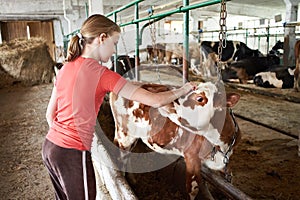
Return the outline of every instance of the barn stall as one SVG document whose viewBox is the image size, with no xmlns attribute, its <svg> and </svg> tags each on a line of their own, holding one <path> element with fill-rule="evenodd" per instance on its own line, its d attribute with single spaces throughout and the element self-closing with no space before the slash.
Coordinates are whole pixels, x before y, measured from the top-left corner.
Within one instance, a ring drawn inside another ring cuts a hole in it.
<svg viewBox="0 0 300 200">
<path fill-rule="evenodd" d="M 299 95 L 291 90 L 267 89 L 267 90 L 243 84 L 234 84 L 225 87 L 227 91 L 236 90 L 242 94 L 242 100 L 234 110 L 238 117 L 238 122 L 244 132 L 242 142 L 234 153 L 230 163 L 233 168 L 234 176 L 233 185 L 254 199 L 296 199 L 300 196 L 297 190 L 299 176 L 298 172 L 299 160 L 297 156 L 297 137 L 299 133 L 299 124 L 297 120 L 297 114 L 299 110 Z M 4 134 L 1 149 L 3 154 L 1 175 L 3 173 L 3 196 L 9 198 L 19 198 L 30 199 L 34 198 L 47 199 L 52 199 L 52 189 L 40 159 L 40 147 L 47 130 L 44 114 L 51 90 L 53 84 L 43 84 L 25 88 L 21 85 L 9 86 L 1 90 L 1 123 L 1 133 Z M 134 174 L 126 180 L 139 199 L 183 199 L 185 195 L 183 190 L 184 186 L 174 187 L 174 183 L 183 184 L 184 164 L 181 159 L 175 163 L 161 170 L 143 174 Z M 102 128 L 109 134 L 113 133 L 113 124 L 109 110 L 105 103 L 99 116 L 99 122 Z M 102 198 L 111 198 L 109 192 L 101 185 L 103 194 Z M 165 73 L 161 70 L 159 74 L 149 75 L 149 77 L 159 77 L 163 80 L 168 78 L 163 77 Z M 224 198 L 218 189 L 212 188 L 217 199 Z M 121 184 L 126 184 L 120 173 L 115 173 L 113 177 L 120 177 Z M 188 79 L 196 81 L 199 79 L 190 74 Z M 37 120 L 44 125 L 36 124 Z M 127 184 L 122 186 L 127 189 Z M 105 171 L 107 175 L 111 172 Z M 20 150 L 20 146 L 25 147 Z"/>
</svg>

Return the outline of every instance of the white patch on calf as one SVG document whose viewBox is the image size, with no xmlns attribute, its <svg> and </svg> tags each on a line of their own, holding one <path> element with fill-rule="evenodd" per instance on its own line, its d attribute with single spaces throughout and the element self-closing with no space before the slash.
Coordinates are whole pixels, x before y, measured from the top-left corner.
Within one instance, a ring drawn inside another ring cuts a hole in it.
<svg viewBox="0 0 300 200">
<path fill-rule="evenodd" d="M 145 120 L 144 118 L 138 118 L 133 115 L 133 111 L 138 108 L 139 108 L 139 104 L 138 102 L 134 102 L 132 107 L 128 108 L 124 103 L 124 99 L 122 98 L 118 98 L 114 103 L 114 105 L 117 110 L 118 115 L 116 116 L 115 116 L 119 125 L 119 129 L 118 134 L 120 138 L 118 138 L 118 142 L 122 144 L 124 147 L 128 147 L 138 138 L 146 138 L 148 137 L 147 133 L 151 130 L 151 126 L 149 124 L 149 120 Z M 127 132 L 127 136 L 124 135 L 122 124 L 126 124 L 128 130 Z M 128 115 L 128 117 L 126 117 L 127 121 L 123 123 L 123 117 L 125 116 Z"/>
<path fill-rule="evenodd" d="M 151 145 L 148 140 L 149 139 L 145 138 L 141 140 L 145 143 L 149 148 L 158 153 L 165 154 L 169 154 L 182 156 L 183 157 L 184 155 L 182 151 L 181 150 L 174 147 L 170 148 L 172 149 L 163 148 L 158 145 L 155 143 Z"/>
<path fill-rule="evenodd" d="M 203 131 L 204 132 L 199 132 L 199 135 L 203 135 L 211 144 L 219 146 L 224 146 L 224 144 L 221 140 L 220 138 L 220 134 L 217 129 L 216 129 L 211 125 L 213 124 L 209 124 L 208 129 Z"/>
</svg>

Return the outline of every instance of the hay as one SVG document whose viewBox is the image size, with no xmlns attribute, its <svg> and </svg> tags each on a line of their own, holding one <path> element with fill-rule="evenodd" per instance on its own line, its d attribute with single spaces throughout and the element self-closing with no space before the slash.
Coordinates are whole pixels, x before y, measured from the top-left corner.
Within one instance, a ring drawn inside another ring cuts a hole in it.
<svg viewBox="0 0 300 200">
<path fill-rule="evenodd" d="M 26 39 L 16 39 L 9 42 L 4 42 L 0 47 L 0 66 L 3 72 L 7 74 L 8 77 L 11 77 L 15 80 L 12 82 L 20 82 L 25 85 L 32 85 L 44 83 L 49 83 L 52 78 L 54 62 L 49 53 L 47 44 L 45 40 L 41 38 L 32 38 L 28 40 Z M 7 82 L 1 78 L 0 85 L 11 85 L 11 80 Z"/>
</svg>

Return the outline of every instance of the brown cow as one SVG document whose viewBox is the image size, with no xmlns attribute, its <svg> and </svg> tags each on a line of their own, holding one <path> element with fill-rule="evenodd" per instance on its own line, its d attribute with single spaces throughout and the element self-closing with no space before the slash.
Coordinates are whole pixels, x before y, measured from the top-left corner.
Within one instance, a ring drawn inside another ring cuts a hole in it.
<svg viewBox="0 0 300 200">
<path fill-rule="evenodd" d="M 295 56 L 296 68 L 294 72 L 294 89 L 297 91 L 299 91 L 300 77 L 300 40 L 298 40 L 295 45 L 294 50 Z"/>
<path fill-rule="evenodd" d="M 154 61 L 159 64 L 164 63 L 165 53 L 165 44 L 161 43 L 158 43 L 154 45 L 154 48 L 153 45 L 147 45 L 146 50 L 147 48 L 148 58 L 148 62 L 153 63 Z"/>
<path fill-rule="evenodd" d="M 226 101 L 213 83 L 208 82 L 206 83 L 200 83 L 197 89 L 167 105 L 159 108 L 152 108 L 138 102 L 128 100 L 111 93 L 110 96 L 110 103 L 115 122 L 115 137 L 114 142 L 122 149 L 129 150 L 132 144 L 139 138 L 151 149 L 159 153 L 180 155 L 184 157 L 186 165 L 186 188 L 189 195 L 188 199 L 194 199 L 198 193 L 202 181 L 200 169 L 202 164 L 214 170 L 224 170 L 230 156 L 233 152 L 233 148 L 240 139 L 241 136 L 239 128 L 230 109 L 239 101 L 240 96 L 237 94 L 226 94 Z M 163 85 L 149 84 L 145 84 L 140 86 L 152 92 L 168 91 L 173 88 Z M 222 106 L 222 99 L 227 102 Z"/>
</svg>

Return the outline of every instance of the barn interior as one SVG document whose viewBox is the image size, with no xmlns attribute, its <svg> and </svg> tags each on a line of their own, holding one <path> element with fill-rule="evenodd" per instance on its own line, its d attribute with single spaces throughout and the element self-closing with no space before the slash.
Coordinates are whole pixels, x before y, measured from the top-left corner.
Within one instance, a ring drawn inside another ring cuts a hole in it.
<svg viewBox="0 0 300 200">
<path fill-rule="evenodd" d="M 299 121 L 300 105 L 300 92 L 296 90 L 297 81 L 294 73 L 296 66 L 295 44 L 300 38 L 300 23 L 299 0 L 130 0 L 117 1 L 91 0 L 64 0 L 10 1 L 0 0 L 0 97 L 1 171 L 0 191 L 3 199 L 55 199 L 54 190 L 41 157 L 42 145 L 49 128 L 45 116 L 55 77 L 54 67 L 65 61 L 70 39 L 78 33 L 84 20 L 94 14 L 103 14 L 120 25 L 122 31 L 116 53 L 109 62 L 102 64 L 130 80 L 160 84 L 179 86 L 188 81 L 200 82 L 222 80 L 222 86 L 227 93 L 235 92 L 241 95 L 238 103 L 233 109 L 238 124 L 242 132 L 242 139 L 235 149 L 229 163 L 233 173 L 233 178 L 230 184 L 219 173 L 202 168 L 202 173 L 213 199 L 260 199 L 295 200 L 300 198 L 299 186 L 300 172 L 300 125 Z M 123 174 L 120 170 L 104 165 L 99 157 L 104 157 L 110 160 L 108 165 L 113 165 L 108 150 L 96 141 L 94 150 L 94 165 L 97 177 L 97 199 L 140 199 L 144 200 L 161 199 L 186 199 L 185 182 L 185 163 L 183 158 L 174 159 L 168 156 L 164 157 L 169 162 L 158 169 L 145 170 Z M 114 122 L 107 96 L 101 107 L 98 118 L 96 140 L 108 139 L 112 142 L 114 135 Z M 152 153 L 140 140 L 132 151 L 138 153 Z M 258 56 L 245 57 L 235 51 L 244 52 L 242 45 L 254 52 L 259 52 Z M 145 161 L 144 165 L 150 167 L 153 163 Z M 206 199 L 200 193 L 196 199 Z M 220 50 L 219 43 L 227 43 Z M 230 59 L 226 60 L 227 53 L 231 53 Z M 233 45 L 233 54 L 228 48 Z M 208 40 L 210 45 L 203 46 Z"/>
</svg>

